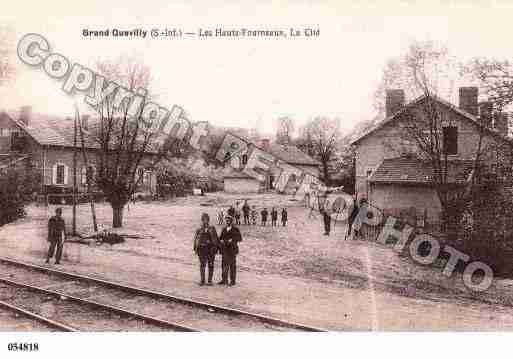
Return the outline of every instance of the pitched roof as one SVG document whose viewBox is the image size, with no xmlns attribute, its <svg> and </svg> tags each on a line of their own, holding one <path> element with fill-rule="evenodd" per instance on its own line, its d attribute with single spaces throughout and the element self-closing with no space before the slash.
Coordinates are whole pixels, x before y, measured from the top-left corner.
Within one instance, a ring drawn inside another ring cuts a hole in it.
<svg viewBox="0 0 513 359">
<path fill-rule="evenodd" d="M 11 119 L 15 123 L 37 142 L 42 145 L 73 147 L 74 137 L 74 127 L 73 120 L 56 116 L 37 113 L 32 113 L 28 126 L 20 120 L 18 120 L 19 116 L 18 111 L 10 111 L 6 113 Z M 95 141 L 93 136 L 88 132 L 84 130 L 84 143 L 87 148 L 99 148 L 99 144 Z M 80 137 L 80 134 L 78 134 L 77 142 L 78 146 L 82 145 Z"/>
<path fill-rule="evenodd" d="M 311 157 L 302 151 L 294 145 L 290 145 L 270 144 L 268 150 L 271 154 L 290 164 L 303 165 L 309 165 L 316 166 L 320 165 L 320 162 Z"/>
<path fill-rule="evenodd" d="M 451 110 L 461 115 L 465 119 L 477 126 L 484 129 L 487 133 L 508 143 L 513 145 L 513 140 L 502 135 L 501 134 L 482 125 L 477 117 L 465 111 L 445 100 L 435 95 L 430 95 L 430 98 L 447 107 Z M 373 133 L 377 130 L 383 127 L 387 124 L 393 121 L 410 108 L 418 104 L 422 101 L 427 98 L 427 95 L 423 95 L 403 106 L 401 110 L 389 116 L 383 120 L 379 122 L 369 130 L 359 136 L 355 139 L 351 141 L 350 145 L 355 145 L 360 141 Z"/>
<path fill-rule="evenodd" d="M 433 183 L 433 178 L 434 172 L 431 164 L 427 161 L 420 160 L 412 156 L 407 157 L 401 157 L 383 160 L 379 167 L 374 171 L 369 179 L 369 182 L 376 183 L 385 183 L 389 184 L 393 183 L 402 184 L 420 184 L 427 185 Z M 473 167 L 473 161 L 469 160 L 452 160 L 448 162 L 447 169 L 448 178 L 446 182 L 454 184 L 463 183 L 468 179 Z"/>
<path fill-rule="evenodd" d="M 19 112 L 15 111 L 5 112 L 10 118 L 14 122 L 39 144 L 42 145 L 68 147 L 73 147 L 74 139 L 74 122 L 72 119 L 37 113 L 32 113 L 28 126 L 19 119 Z M 97 133 L 99 126 L 99 121 L 92 118 L 89 119 L 88 130 L 83 131 L 85 147 L 89 149 L 100 149 L 100 144 L 97 138 L 94 134 Z M 147 148 L 147 153 L 157 153 L 156 143 L 150 143 Z M 77 146 L 81 148 L 82 144 L 80 131 L 77 134 Z"/>
<path fill-rule="evenodd" d="M 261 146 L 254 141 L 251 140 L 244 136 L 229 131 L 230 135 L 241 139 L 247 143 L 261 150 L 262 151 L 267 152 L 279 159 L 290 164 L 299 165 L 304 165 L 319 166 L 321 163 L 307 154 L 302 151 L 294 145 L 290 145 L 270 144 L 267 149 Z"/>
</svg>

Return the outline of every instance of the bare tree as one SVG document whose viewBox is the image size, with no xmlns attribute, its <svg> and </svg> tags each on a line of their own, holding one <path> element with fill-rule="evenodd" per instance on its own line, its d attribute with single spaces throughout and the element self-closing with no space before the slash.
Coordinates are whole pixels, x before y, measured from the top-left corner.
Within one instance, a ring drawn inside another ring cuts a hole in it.
<svg viewBox="0 0 513 359">
<path fill-rule="evenodd" d="M 168 150 L 173 147 L 179 147 L 186 142 L 170 138 L 162 147 L 157 144 L 157 131 L 149 131 L 143 117 L 142 109 L 151 98 L 146 95 L 136 116 L 130 117 L 129 112 L 129 105 L 128 101 L 115 105 L 115 91 L 111 96 L 107 96 L 105 100 L 95 108 L 99 120 L 94 134 L 99 148 L 96 157 L 96 183 L 105 195 L 113 210 L 113 228 L 122 227 L 123 211 L 125 206 L 141 184 L 143 176 L 138 169 L 145 167 L 151 171 L 168 154 Z M 150 68 L 133 59 L 121 59 L 115 62 L 103 61 L 98 62 L 96 67 L 99 74 L 133 92 L 139 89 L 147 89 L 150 82 Z"/>
<path fill-rule="evenodd" d="M 305 152 L 321 162 L 323 177 L 325 182 L 328 183 L 330 179 L 330 163 L 336 158 L 338 145 L 341 138 L 340 123 L 339 119 L 324 117 L 316 117 L 300 129 L 300 136 L 297 141 L 298 147 Z"/>
<path fill-rule="evenodd" d="M 294 120 L 289 117 L 281 117 L 276 120 L 277 131 L 276 129 L 276 143 L 282 144 L 286 144 L 291 143 L 293 134 L 295 129 L 295 125 Z"/>
<path fill-rule="evenodd" d="M 408 52 L 404 57 L 392 61 L 399 66 L 394 68 L 394 72 L 385 72 L 384 77 L 391 76 L 393 78 L 384 78 L 383 84 L 402 84 L 404 89 L 414 95 L 423 95 L 417 106 L 408 107 L 397 114 L 400 131 L 400 135 L 406 145 L 405 151 L 417 157 L 432 169 L 432 176 L 428 179 L 436 193 L 442 208 L 441 219 L 442 229 L 453 234 L 465 207 L 469 204 L 482 164 L 482 156 L 485 151 L 484 140 L 486 133 L 484 126 L 478 126 L 479 137 L 474 149 L 473 162 L 471 168 L 471 180 L 463 186 L 459 186 L 454 183 L 454 176 L 461 166 L 450 160 L 450 141 L 444 137 L 444 128 L 449 128 L 454 125 L 452 116 L 443 116 L 447 109 L 438 101 L 441 97 L 440 93 L 444 94 L 450 93 L 453 85 L 456 65 L 448 55 L 447 50 L 442 47 L 437 48 L 436 44 L 432 42 L 416 43 L 411 45 Z"/>
<path fill-rule="evenodd" d="M 463 68 L 463 73 L 469 74 L 479 81 L 482 88 L 486 91 L 489 101 L 493 102 L 495 108 L 499 111 L 501 111 L 513 104 L 513 65 L 510 61 L 493 59 L 479 58 L 474 58 Z"/>
</svg>

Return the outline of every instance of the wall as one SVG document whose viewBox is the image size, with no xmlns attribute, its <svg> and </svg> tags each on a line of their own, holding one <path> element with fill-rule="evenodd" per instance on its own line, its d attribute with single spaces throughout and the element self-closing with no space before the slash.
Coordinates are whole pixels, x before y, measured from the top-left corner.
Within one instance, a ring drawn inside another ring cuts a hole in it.
<svg viewBox="0 0 513 359">
<path fill-rule="evenodd" d="M 224 191 L 230 193 L 255 193 L 259 192 L 260 188 L 260 184 L 257 180 L 249 178 L 224 178 Z"/>
<path fill-rule="evenodd" d="M 68 167 L 67 175 L 68 179 L 67 183 L 61 187 L 72 187 L 73 183 L 73 149 L 68 147 L 62 148 L 52 146 L 45 150 L 46 155 L 44 176 L 46 185 L 51 185 L 56 186 L 53 182 L 53 168 L 55 164 L 62 163 Z M 86 166 L 80 149 L 77 153 L 77 183 L 79 191 L 86 191 L 87 187 L 85 183 L 82 183 L 82 168 Z M 150 178 L 138 188 L 138 193 L 156 192 L 156 173 L 152 172 Z M 92 151 L 88 151 L 88 159 L 89 165 L 95 167 L 95 153 Z"/>
<path fill-rule="evenodd" d="M 369 200 L 374 206 L 387 212 L 397 212 L 401 210 L 406 210 L 411 208 L 415 208 L 418 215 L 423 215 L 425 209 L 427 209 L 427 219 L 429 223 L 438 222 L 440 217 L 441 207 L 440 202 L 434 189 L 428 187 L 399 184 L 379 184 L 375 183 L 371 185 L 369 193 Z"/>
</svg>

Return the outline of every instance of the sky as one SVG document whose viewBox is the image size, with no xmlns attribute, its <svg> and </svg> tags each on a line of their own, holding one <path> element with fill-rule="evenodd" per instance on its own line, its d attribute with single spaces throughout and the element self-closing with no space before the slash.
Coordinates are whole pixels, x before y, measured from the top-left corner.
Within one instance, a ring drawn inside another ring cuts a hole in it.
<svg viewBox="0 0 513 359">
<path fill-rule="evenodd" d="M 170 109 L 173 105 L 183 106 L 193 122 L 205 121 L 222 126 L 255 127 L 266 133 L 274 132 L 275 119 L 288 115 L 300 125 L 315 116 L 338 117 L 344 131 L 350 131 L 358 122 L 374 118 L 373 97 L 387 59 L 403 54 L 413 40 L 434 40 L 446 44 L 452 55 L 463 61 L 478 55 L 513 60 L 513 49 L 508 31 L 513 13 L 513 2 L 501 1 L 380 2 L 376 1 L 231 1 L 114 1 L 91 0 L 80 2 L 47 0 L 38 2 L 10 1 L 0 16 L 1 22 L 14 30 L 16 42 L 26 33 L 39 33 L 48 40 L 52 49 L 74 62 L 90 67 L 98 59 L 112 60 L 124 56 L 135 57 L 151 68 L 152 76 L 152 92 L 157 93 L 157 103 Z M 83 95 L 68 96 L 61 89 L 62 83 L 48 77 L 42 69 L 30 68 L 15 57 L 17 72 L 16 81 L 0 89 L 0 107 L 10 109 L 32 104 L 33 111 L 72 117 L 74 101 L 83 106 Z M 301 31 L 307 28 L 320 29 L 318 37 L 284 38 L 200 38 L 196 36 L 176 39 L 170 38 L 89 38 L 81 36 L 83 29 L 96 30 L 168 29 L 179 28 L 187 32 L 220 28 L 231 29 L 244 27 L 250 29 L 282 29 L 288 33 L 293 28 Z"/>
</svg>

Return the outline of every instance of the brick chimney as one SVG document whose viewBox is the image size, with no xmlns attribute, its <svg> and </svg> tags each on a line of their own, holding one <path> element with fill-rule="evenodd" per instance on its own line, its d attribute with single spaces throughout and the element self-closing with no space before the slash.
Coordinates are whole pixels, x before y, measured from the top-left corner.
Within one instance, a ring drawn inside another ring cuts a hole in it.
<svg viewBox="0 0 513 359">
<path fill-rule="evenodd" d="M 496 113 L 495 114 L 493 124 L 493 128 L 502 135 L 504 136 L 508 136 L 509 129 L 508 118 L 507 113 L 498 112 Z"/>
<path fill-rule="evenodd" d="M 487 127 L 492 128 L 492 124 L 493 120 L 492 112 L 493 110 L 492 103 L 488 101 L 484 101 L 479 103 L 478 108 L 479 106 L 479 119 L 482 125 L 486 126 Z"/>
<path fill-rule="evenodd" d="M 20 112 L 19 117 L 20 121 L 24 123 L 27 126 L 29 126 L 31 117 L 32 115 L 32 107 L 30 106 L 21 106 L 20 108 Z"/>
<path fill-rule="evenodd" d="M 393 89 L 389 90 L 386 90 L 386 101 L 385 105 L 386 113 L 386 118 L 394 114 L 400 110 L 404 105 L 405 101 L 405 97 L 404 90 L 400 89 Z"/>
<path fill-rule="evenodd" d="M 475 116 L 478 116 L 478 87 L 460 87 L 459 90 L 459 108 Z"/>
<path fill-rule="evenodd" d="M 267 151 L 269 149 L 270 141 L 269 139 L 265 138 L 266 139 L 261 139 L 260 142 L 260 146 L 263 150 Z"/>
<path fill-rule="evenodd" d="M 83 115 L 81 119 L 81 126 L 83 130 L 87 131 L 89 128 L 88 129 L 89 120 L 90 116 L 88 115 Z"/>
</svg>

